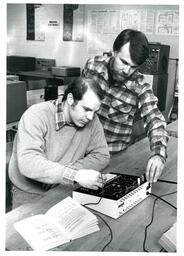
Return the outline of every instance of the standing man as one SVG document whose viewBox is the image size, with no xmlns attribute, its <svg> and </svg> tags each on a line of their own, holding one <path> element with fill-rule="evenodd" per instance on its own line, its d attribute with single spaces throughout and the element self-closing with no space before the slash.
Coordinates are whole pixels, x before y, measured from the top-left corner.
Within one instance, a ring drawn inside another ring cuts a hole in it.
<svg viewBox="0 0 184 256">
<path fill-rule="evenodd" d="M 163 116 L 157 108 L 157 99 L 153 94 L 151 85 L 143 82 L 143 75 L 138 72 L 138 68 L 149 57 L 149 47 L 147 38 L 142 32 L 130 29 L 126 29 L 121 32 L 114 41 L 113 48 L 113 57 L 97 56 L 88 60 L 83 71 L 83 76 L 94 79 L 100 84 L 105 96 L 102 102 L 101 107 L 98 113 L 102 124 L 103 125 L 106 138 L 111 154 L 124 150 L 128 147 L 130 143 L 135 115 L 138 110 L 144 122 L 144 127 L 150 142 L 151 155 L 146 168 L 146 177 L 149 182 L 156 182 L 163 170 L 167 155 L 166 151 L 168 136 L 167 138 L 166 123 Z"/>
<path fill-rule="evenodd" d="M 103 128 L 96 114 L 100 107 L 101 101 L 103 97 L 103 92 L 100 86 L 94 80 L 85 78 L 78 78 L 69 85 L 66 90 L 63 97 L 53 101 L 49 101 L 33 105 L 25 111 L 19 123 L 18 130 L 14 143 L 13 151 L 9 167 L 9 175 L 13 185 L 13 208 L 30 201 L 34 198 L 43 193 L 45 188 L 55 184 L 72 185 L 75 181 L 86 188 L 97 189 L 102 186 L 102 179 L 106 177 L 100 174 L 100 171 L 108 165 L 110 159 L 108 148 L 104 134 Z"/>
</svg>

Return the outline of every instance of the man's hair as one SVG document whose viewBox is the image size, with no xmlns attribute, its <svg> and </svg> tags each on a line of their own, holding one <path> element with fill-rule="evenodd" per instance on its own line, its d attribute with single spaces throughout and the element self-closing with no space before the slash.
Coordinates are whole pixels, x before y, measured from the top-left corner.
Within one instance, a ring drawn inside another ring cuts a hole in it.
<svg viewBox="0 0 184 256">
<path fill-rule="evenodd" d="M 149 46 L 148 41 L 144 33 L 141 32 L 136 30 L 130 29 L 126 29 L 122 31 L 116 38 L 113 45 L 113 51 L 115 51 L 119 52 L 122 46 L 129 42 L 130 42 L 130 54 L 132 61 L 138 65 L 139 65 L 143 64 L 146 59 L 148 58 L 149 54 Z"/>
<path fill-rule="evenodd" d="M 79 77 L 78 77 L 69 84 L 65 90 L 62 100 L 63 101 L 65 101 L 67 99 L 67 95 L 70 93 L 72 93 L 75 102 L 76 102 L 80 101 L 85 93 L 88 89 L 89 88 L 98 96 L 101 101 L 104 97 L 104 95 L 103 91 L 98 83 L 94 80 L 89 78 Z"/>
</svg>

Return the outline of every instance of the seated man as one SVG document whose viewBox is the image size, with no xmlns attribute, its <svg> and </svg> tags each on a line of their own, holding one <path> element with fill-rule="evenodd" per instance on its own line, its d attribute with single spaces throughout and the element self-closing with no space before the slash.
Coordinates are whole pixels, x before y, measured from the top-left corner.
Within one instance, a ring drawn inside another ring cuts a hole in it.
<svg viewBox="0 0 184 256">
<path fill-rule="evenodd" d="M 99 172 L 108 165 L 110 157 L 102 126 L 96 114 L 99 109 L 103 95 L 102 89 L 94 80 L 85 78 L 78 78 L 70 84 L 65 91 L 63 98 L 58 98 L 57 100 L 44 102 L 33 105 L 25 111 L 19 123 L 18 130 L 14 143 L 13 151 L 9 167 L 9 175 L 13 185 L 13 208 L 31 200 L 44 192 L 44 188 L 57 184 L 72 184 L 76 182 L 85 187 L 93 189 L 97 189 L 102 186 L 102 179 L 106 177 Z"/>
</svg>

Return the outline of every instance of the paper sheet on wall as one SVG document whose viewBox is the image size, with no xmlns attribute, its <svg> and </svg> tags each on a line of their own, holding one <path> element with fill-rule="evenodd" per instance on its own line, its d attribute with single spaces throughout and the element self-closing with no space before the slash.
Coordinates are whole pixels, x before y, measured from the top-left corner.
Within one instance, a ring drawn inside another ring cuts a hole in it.
<svg viewBox="0 0 184 256">
<path fill-rule="evenodd" d="M 63 25 L 63 41 L 75 41 L 82 42 L 84 39 L 84 5 L 72 4 L 64 4 Z"/>
<path fill-rule="evenodd" d="M 87 41 L 88 54 L 94 55 L 101 54 L 112 50 L 112 45 L 114 40 L 121 30 L 128 28 L 138 29 L 148 34 L 153 34 L 154 30 L 155 18 L 155 10 L 143 10 L 145 9 L 138 10 L 90 10 L 88 13 Z"/>
<path fill-rule="evenodd" d="M 113 41 L 119 32 L 120 28 L 120 26 L 119 11 L 115 10 L 92 10 L 88 12 L 88 16 L 87 37 L 87 44 L 88 54 L 96 55 L 97 54 L 102 54 L 102 52 L 111 50 Z"/>
<path fill-rule="evenodd" d="M 165 35 L 177 35 L 179 31 L 179 11 L 161 10 L 158 11 L 150 9 L 130 9 L 112 10 L 104 9 L 98 10 L 88 10 L 88 22 L 86 34 L 87 38 L 87 49 L 88 55 L 102 55 L 103 52 L 107 52 L 112 51 L 112 47 L 114 40 L 119 33 L 123 30 L 129 28 L 139 30 L 143 32 L 147 35 L 152 35 L 156 34 Z"/>
<path fill-rule="evenodd" d="M 179 33 L 179 11 L 167 10 L 159 10 L 158 12 L 157 10 L 156 25 L 156 29 L 155 33 L 161 35 L 178 35 Z"/>
<path fill-rule="evenodd" d="M 120 15 L 121 17 L 121 30 L 129 28 L 142 31 L 143 32 L 147 34 L 152 34 L 154 31 L 154 23 L 155 11 L 153 10 L 145 10 L 143 9 L 139 10 L 133 9 L 131 10 L 122 10 Z"/>
<path fill-rule="evenodd" d="M 83 5 L 79 5 L 78 9 L 73 13 L 73 21 L 74 19 L 73 27 L 73 31 L 72 40 L 75 41 L 83 41 L 84 37 L 84 7 Z"/>
<path fill-rule="evenodd" d="M 39 7 L 35 7 L 35 40 L 42 41 L 46 40 L 45 39 L 45 29 L 44 25 L 46 20 L 44 6 L 37 6 Z"/>
</svg>

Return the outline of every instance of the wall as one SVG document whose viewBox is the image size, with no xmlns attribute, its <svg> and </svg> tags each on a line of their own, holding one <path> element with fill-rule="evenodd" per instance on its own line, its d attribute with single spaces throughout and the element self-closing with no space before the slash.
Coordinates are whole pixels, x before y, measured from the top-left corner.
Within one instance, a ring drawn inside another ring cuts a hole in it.
<svg viewBox="0 0 184 256">
<path fill-rule="evenodd" d="M 45 41 L 26 41 L 26 4 L 7 4 L 7 32 L 8 38 L 7 55 L 14 55 L 31 56 L 39 58 L 52 58 L 56 59 L 56 65 L 67 65 L 83 67 L 86 61 L 91 55 L 88 51 L 88 44 L 91 39 L 86 37 L 83 42 L 64 42 L 62 38 L 63 30 L 63 4 L 45 4 L 44 6 L 47 24 L 49 20 L 57 20 L 60 25 L 56 27 L 52 26 L 46 26 L 45 37 Z M 169 5 L 85 5 L 85 35 L 87 35 L 87 24 L 90 10 L 116 10 L 129 9 L 164 10 L 178 10 L 179 6 Z M 179 49 L 178 45 L 179 37 L 175 35 L 170 36 L 166 35 L 147 34 L 148 40 L 152 42 L 159 42 L 163 44 L 170 44 L 170 58 L 179 58 Z M 169 76 L 167 96 L 166 111 L 168 113 L 172 104 L 174 86 L 175 68 L 175 61 L 170 61 L 168 70 Z M 109 49 L 110 51 L 114 39 L 112 35 L 112 42 L 109 42 Z"/>
<path fill-rule="evenodd" d="M 48 18 L 48 20 L 58 20 L 61 26 L 55 27 L 47 27 L 47 30 L 45 34 L 45 41 L 32 41 L 26 40 L 26 4 L 8 4 L 7 13 L 7 21 L 8 41 L 7 54 L 12 55 L 31 56 L 39 58 L 51 58 L 56 59 L 56 65 L 66 65 L 83 66 L 85 62 L 86 58 L 85 50 L 86 46 L 86 42 L 62 42 L 62 29 L 63 9 L 63 5 L 53 4 L 45 5 L 45 14 Z"/>
</svg>

